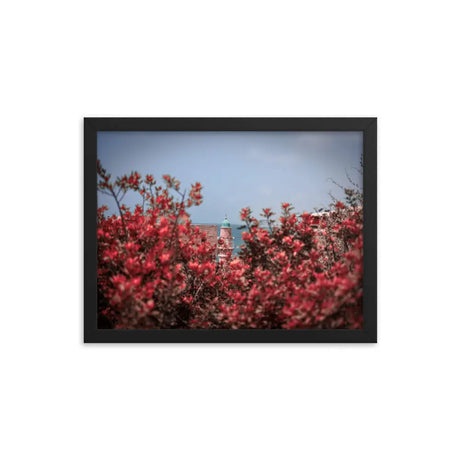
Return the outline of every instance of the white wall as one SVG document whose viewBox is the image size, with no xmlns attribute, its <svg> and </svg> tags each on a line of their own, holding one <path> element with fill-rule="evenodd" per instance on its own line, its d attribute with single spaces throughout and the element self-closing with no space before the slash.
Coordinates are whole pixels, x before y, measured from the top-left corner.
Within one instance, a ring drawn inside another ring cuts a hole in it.
<svg viewBox="0 0 460 460">
<path fill-rule="evenodd" d="M 179 1 L 90 1 L 68 2 L 43 0 L 5 3 L 0 20 L 1 56 L 1 195 L 2 199 L 1 254 L 1 429 L 0 456 L 5 459 L 214 459 L 450 459 L 459 458 L 458 434 L 459 390 L 457 334 L 460 327 L 458 217 L 459 113 L 458 20 L 454 2 L 394 1 L 253 2 Z M 82 118 L 86 116 L 379 116 L 379 345 L 82 345 Z"/>
</svg>

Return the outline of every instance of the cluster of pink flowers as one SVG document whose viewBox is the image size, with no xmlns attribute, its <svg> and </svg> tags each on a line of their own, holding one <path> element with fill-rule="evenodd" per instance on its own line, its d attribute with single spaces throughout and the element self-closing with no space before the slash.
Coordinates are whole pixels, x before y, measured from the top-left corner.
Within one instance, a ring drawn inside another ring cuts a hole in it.
<svg viewBox="0 0 460 460">
<path fill-rule="evenodd" d="M 158 186 L 152 175 L 142 177 L 136 172 L 113 181 L 98 162 L 99 189 L 115 198 L 120 216 L 106 216 L 107 207 L 98 209 L 98 302 L 100 326 L 126 329 L 169 328 L 361 328 L 363 323 L 362 308 L 362 207 L 336 203 L 334 209 L 318 218 L 307 213 L 296 215 L 290 203 L 282 203 L 282 215 L 277 222 L 271 209 L 263 209 L 261 217 L 269 227 L 264 229 L 248 207 L 241 210 L 241 219 L 246 225 L 241 252 L 223 270 L 215 261 L 216 247 L 207 242 L 206 235 L 191 223 L 187 209 L 203 202 L 201 183 L 193 184 L 188 194 L 181 192 L 179 180 L 167 175 L 163 176 L 166 186 Z M 126 190 L 138 191 L 143 203 L 131 210 L 120 204 Z"/>
<path fill-rule="evenodd" d="M 239 328 L 362 328 L 362 208 L 349 208 L 338 202 L 333 210 L 322 215 L 319 221 L 308 213 L 297 215 L 292 212 L 293 208 L 289 203 L 283 203 L 279 224 L 272 218 L 273 214 L 270 209 L 264 209 L 260 217 L 268 219 L 270 231 L 260 227 L 259 221 L 253 218 L 248 207 L 242 211 L 241 216 L 248 229 L 243 236 L 245 244 L 238 259 L 232 263 L 233 270 L 229 272 L 229 280 L 232 287 L 228 292 L 233 301 L 222 304 L 221 309 L 228 325 Z"/>
</svg>

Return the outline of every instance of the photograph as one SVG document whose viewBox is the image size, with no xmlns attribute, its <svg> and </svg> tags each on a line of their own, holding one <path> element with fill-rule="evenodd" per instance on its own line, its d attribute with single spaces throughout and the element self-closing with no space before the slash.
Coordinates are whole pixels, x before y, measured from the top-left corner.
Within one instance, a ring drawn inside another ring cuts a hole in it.
<svg viewBox="0 0 460 460">
<path fill-rule="evenodd" d="M 364 197 L 363 193 L 364 143 L 363 131 L 249 130 L 245 131 L 187 130 L 124 131 L 120 129 L 97 131 L 97 330 L 362 330 L 364 323 L 363 298 L 363 259 Z"/>
</svg>

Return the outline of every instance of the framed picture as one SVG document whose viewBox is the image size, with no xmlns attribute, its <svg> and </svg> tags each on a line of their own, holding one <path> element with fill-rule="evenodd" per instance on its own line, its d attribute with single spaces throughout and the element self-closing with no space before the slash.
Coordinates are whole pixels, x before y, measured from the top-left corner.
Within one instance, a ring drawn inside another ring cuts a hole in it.
<svg viewBox="0 0 460 460">
<path fill-rule="evenodd" d="M 377 118 L 85 118 L 84 127 L 84 342 L 377 342 Z"/>
</svg>

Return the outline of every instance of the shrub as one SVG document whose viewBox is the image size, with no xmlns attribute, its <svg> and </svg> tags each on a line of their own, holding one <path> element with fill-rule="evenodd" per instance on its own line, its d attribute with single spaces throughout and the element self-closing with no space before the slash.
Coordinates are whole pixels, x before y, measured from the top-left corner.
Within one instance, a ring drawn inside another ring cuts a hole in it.
<svg viewBox="0 0 460 460">
<path fill-rule="evenodd" d="M 98 161 L 99 190 L 115 200 L 120 215 L 106 216 L 106 206 L 98 209 L 98 306 L 100 327 L 131 328 L 362 328 L 362 207 L 354 202 L 346 206 L 337 201 L 332 210 L 318 217 L 308 213 L 296 215 L 289 203 L 282 204 L 282 214 L 277 222 L 271 209 L 264 209 L 261 216 L 268 228 L 263 228 L 247 207 L 241 211 L 241 218 L 245 225 L 244 244 L 238 257 L 234 258 L 223 270 L 215 262 L 215 248 L 206 239 L 206 235 L 191 223 L 187 209 L 203 202 L 201 183 L 193 184 L 188 193 L 180 191 L 180 181 L 168 175 L 163 176 L 165 185 L 158 185 L 152 175 L 142 176 L 135 172 L 112 181 L 110 176 Z M 138 192 L 143 203 L 130 210 L 121 203 L 128 190 Z"/>
<path fill-rule="evenodd" d="M 227 324 L 239 328 L 362 328 L 362 208 L 347 208 L 338 201 L 333 210 L 322 215 L 318 222 L 309 212 L 298 216 L 292 212 L 293 208 L 287 203 L 283 204 L 279 225 L 274 225 L 273 214 L 270 209 L 264 209 L 261 216 L 268 221 L 268 230 L 260 227 L 259 221 L 252 217 L 249 207 L 242 210 L 241 217 L 247 227 L 247 231 L 243 236 L 245 243 L 239 258 L 231 263 L 233 269 L 228 276 L 231 288 L 229 294 L 233 302 L 223 304 L 221 308 Z"/>
</svg>

